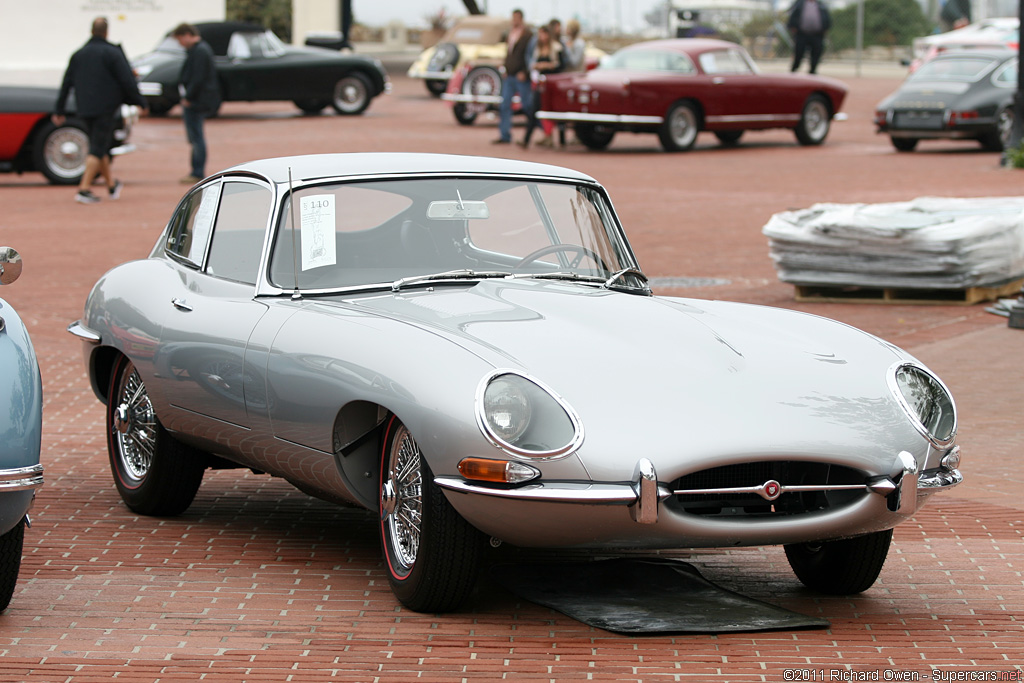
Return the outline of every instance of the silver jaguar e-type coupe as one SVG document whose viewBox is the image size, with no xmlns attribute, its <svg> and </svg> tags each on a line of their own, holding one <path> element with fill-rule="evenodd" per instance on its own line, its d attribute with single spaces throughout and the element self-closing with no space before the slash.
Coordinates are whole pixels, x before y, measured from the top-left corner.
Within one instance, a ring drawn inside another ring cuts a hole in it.
<svg viewBox="0 0 1024 683">
<path fill-rule="evenodd" d="M 909 518 L 928 495 L 961 482 L 954 401 L 940 380 L 913 357 L 877 337 L 817 316 L 751 305 L 653 296 L 604 189 L 594 178 L 563 168 L 510 160 L 422 154 L 339 154 L 258 160 L 209 177 L 182 198 L 149 257 L 113 268 L 97 283 L 71 332 L 82 339 L 93 389 L 107 407 L 109 456 L 116 486 L 130 509 L 149 515 L 175 515 L 189 507 L 207 467 L 240 466 L 284 478 L 312 496 L 378 511 L 386 569 L 397 599 L 416 611 L 454 610 L 473 587 L 489 538 L 530 547 L 663 548 L 783 544 L 797 577 L 815 590 L 846 594 L 868 589 L 882 570 L 894 526 Z"/>
</svg>

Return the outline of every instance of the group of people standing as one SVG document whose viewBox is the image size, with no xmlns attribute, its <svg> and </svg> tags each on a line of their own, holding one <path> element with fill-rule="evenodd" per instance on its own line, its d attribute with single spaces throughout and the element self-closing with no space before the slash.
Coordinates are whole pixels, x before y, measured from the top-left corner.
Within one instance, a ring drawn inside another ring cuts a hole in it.
<svg viewBox="0 0 1024 683">
<path fill-rule="evenodd" d="M 112 175 L 110 153 L 114 146 L 114 132 L 119 109 L 122 104 L 138 105 L 145 114 L 148 105 L 140 93 L 133 72 L 121 47 L 107 41 L 109 25 L 104 17 L 93 20 L 89 41 L 73 54 L 64 75 L 52 119 L 53 124 L 60 127 L 66 120 L 70 95 L 74 92 L 76 104 L 75 115 L 83 123 L 89 142 L 86 164 L 75 198 L 81 204 L 94 204 L 102 199 L 91 190 L 95 179 L 100 176 L 106 185 L 110 200 L 119 199 L 124 184 Z M 180 76 L 181 101 L 187 137 L 191 145 L 191 172 L 181 180 L 190 184 L 200 181 L 205 175 L 206 149 L 202 122 L 219 108 L 220 96 L 215 72 L 213 50 L 201 38 L 197 29 L 189 24 L 181 24 L 171 34 L 187 52 Z"/>
<path fill-rule="evenodd" d="M 534 130 L 540 125 L 545 133 L 537 144 L 543 146 L 555 145 L 553 134 L 555 126 L 550 120 L 538 121 L 537 114 L 540 104 L 540 98 L 535 96 L 536 85 L 542 75 L 584 69 L 585 42 L 580 36 L 580 26 L 576 20 L 569 21 L 563 36 L 561 22 L 556 18 L 536 28 L 536 34 L 525 24 L 522 10 L 516 9 L 511 14 L 511 26 L 507 38 L 507 53 L 504 64 L 499 121 L 499 137 L 493 141 L 497 144 L 511 144 L 512 114 L 513 99 L 518 96 L 523 111 L 527 113 L 528 121 L 524 137 L 518 144 L 524 148 L 528 147 Z"/>
</svg>

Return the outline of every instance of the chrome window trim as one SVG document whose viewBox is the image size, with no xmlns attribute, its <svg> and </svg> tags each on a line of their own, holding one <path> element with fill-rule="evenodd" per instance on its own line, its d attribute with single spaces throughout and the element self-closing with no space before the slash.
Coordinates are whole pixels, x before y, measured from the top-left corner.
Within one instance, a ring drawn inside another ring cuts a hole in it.
<svg viewBox="0 0 1024 683">
<path fill-rule="evenodd" d="M 958 418 L 956 406 L 953 396 L 944 383 L 932 372 L 918 362 L 904 360 L 891 364 L 886 373 L 886 381 L 890 391 L 912 423 L 916 430 L 938 449 L 946 449 L 955 442 L 958 428 Z M 901 367 L 913 367 L 932 378 L 942 388 L 951 404 L 953 412 L 953 425 L 948 439 L 943 440 L 929 433 L 905 398 L 896 381 L 896 374 Z"/>
<path fill-rule="evenodd" d="M 582 423 L 578 415 L 568 402 L 544 383 L 528 374 L 509 368 L 497 368 L 486 374 L 478 385 L 474 401 L 474 411 L 478 427 L 489 443 L 515 458 L 530 461 L 558 459 L 577 451 L 584 441 L 584 431 Z M 484 393 L 491 381 L 502 375 L 516 375 L 534 384 L 554 399 L 567 415 L 574 429 L 574 436 L 569 442 L 560 448 L 547 451 L 532 451 L 519 448 L 507 443 L 491 431 L 487 423 L 483 407 Z"/>
</svg>

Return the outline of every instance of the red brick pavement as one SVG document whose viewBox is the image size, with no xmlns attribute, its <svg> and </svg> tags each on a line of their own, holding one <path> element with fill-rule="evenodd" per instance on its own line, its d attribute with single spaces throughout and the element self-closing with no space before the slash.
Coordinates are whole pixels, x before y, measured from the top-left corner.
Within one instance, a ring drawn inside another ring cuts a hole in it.
<svg viewBox="0 0 1024 683">
<path fill-rule="evenodd" d="M 879 680 L 924 680 L 936 668 L 947 675 L 1021 670 L 1024 663 L 1024 569 L 1020 407 L 1024 403 L 1019 360 L 1024 335 L 978 307 L 794 304 L 790 288 L 776 281 L 760 229 L 772 213 L 821 201 L 898 201 L 924 195 L 990 196 L 1020 193 L 1021 174 L 997 168 L 996 157 L 962 143 L 924 143 L 916 154 L 897 154 L 869 128 L 872 107 L 895 83 L 865 78 L 851 81 L 850 120 L 836 125 L 828 144 L 818 149 L 799 148 L 785 131 L 749 135 L 738 149 L 722 149 L 702 137 L 696 151 L 678 156 L 660 153 L 652 136 L 621 136 L 604 155 L 573 148 L 553 151 L 490 146 L 494 124 L 458 128 L 444 105 L 428 99 L 420 84 L 397 77 L 393 94 L 374 103 L 365 118 L 299 117 L 286 104 L 233 105 L 208 125 L 212 170 L 256 157 L 323 151 L 438 151 L 531 158 L 586 170 L 608 186 L 646 270 L 653 276 L 721 277 L 730 284 L 668 293 L 734 299 L 809 311 L 848 321 L 909 348 L 942 375 L 958 397 L 967 484 L 934 500 L 896 533 L 893 550 L 876 586 L 858 598 L 819 597 L 800 588 L 778 548 L 673 552 L 725 587 L 832 621 L 827 630 L 709 636 L 631 637 L 609 634 L 521 600 L 485 580 L 464 612 L 439 617 L 401 610 L 386 587 L 371 514 L 314 501 L 278 480 L 233 471 L 209 473 L 192 508 L 178 519 L 138 518 L 120 503 L 107 469 L 101 407 L 87 386 L 77 344 L 63 329 L 79 315 L 88 288 L 109 266 L 147 254 L 182 189 L 174 181 L 188 169 L 181 119 L 145 120 L 136 132 L 137 152 L 115 164 L 127 187 L 121 202 L 76 206 L 68 189 L 47 187 L 38 176 L 0 176 L 0 243 L 16 246 L 26 259 L 23 279 L 1 293 L 26 317 L 40 356 L 45 387 L 44 453 L 47 481 L 36 502 L 17 594 L 0 621 L 0 681 L 325 681 L 518 679 L 749 681 L 840 680 L 831 670 L 877 675 Z"/>
</svg>

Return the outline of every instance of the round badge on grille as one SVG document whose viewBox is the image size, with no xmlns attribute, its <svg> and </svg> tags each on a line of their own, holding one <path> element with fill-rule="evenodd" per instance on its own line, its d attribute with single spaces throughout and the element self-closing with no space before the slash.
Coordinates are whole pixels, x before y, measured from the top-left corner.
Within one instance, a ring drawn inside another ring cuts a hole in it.
<svg viewBox="0 0 1024 683">
<path fill-rule="evenodd" d="M 774 480 L 769 480 L 763 484 L 759 493 L 766 500 L 772 501 L 778 498 L 782 492 L 782 487 L 780 483 Z"/>
</svg>

